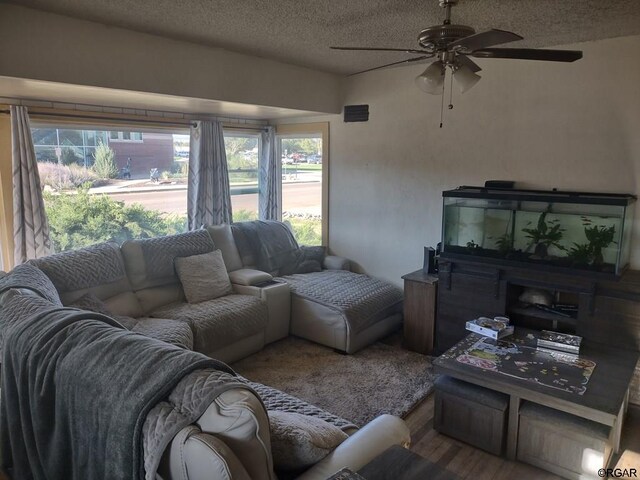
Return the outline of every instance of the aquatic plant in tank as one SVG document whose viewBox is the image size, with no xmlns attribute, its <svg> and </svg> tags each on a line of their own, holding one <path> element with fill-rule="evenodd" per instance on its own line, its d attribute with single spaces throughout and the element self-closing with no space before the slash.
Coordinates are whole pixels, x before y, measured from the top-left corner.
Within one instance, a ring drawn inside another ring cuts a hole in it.
<svg viewBox="0 0 640 480">
<path fill-rule="evenodd" d="M 631 195 L 509 189 L 495 189 L 479 187 L 462 187 L 443 192 L 443 214 L 442 257 L 467 257 L 477 261 L 488 261 L 503 264 L 524 264 L 542 268 L 553 268 L 585 270 L 619 275 L 629 263 L 631 227 L 635 197 Z"/>
</svg>

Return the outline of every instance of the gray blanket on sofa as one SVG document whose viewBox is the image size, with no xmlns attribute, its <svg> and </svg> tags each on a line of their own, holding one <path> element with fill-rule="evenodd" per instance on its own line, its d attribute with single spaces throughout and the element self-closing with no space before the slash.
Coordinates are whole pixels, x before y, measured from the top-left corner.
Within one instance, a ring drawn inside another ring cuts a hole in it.
<svg viewBox="0 0 640 480">
<path fill-rule="evenodd" d="M 131 333 L 107 316 L 74 309 L 58 307 L 37 295 L 11 295 L 3 304 L 0 313 L 4 317 L 6 347 L 3 352 L 0 409 L 0 468 L 9 472 L 13 479 L 91 479 L 127 480 L 144 478 L 143 438 L 143 426 L 150 410 L 169 394 L 184 377 L 197 369 L 212 369 L 236 376 L 228 366 L 198 353 L 171 346 L 162 342 Z M 179 430 L 199 417 L 209 403 L 198 402 L 197 408 L 167 422 L 167 429 L 151 428 L 157 449 L 162 449 Z M 213 396 L 238 383 L 232 377 L 228 383 L 222 379 L 209 391 Z M 147 478 L 153 478 L 156 472 L 147 472 Z"/>
<path fill-rule="evenodd" d="M 239 231 L 247 241 L 248 245 L 244 245 L 244 242 L 239 242 L 239 248 L 250 248 L 256 259 L 257 268 L 266 272 L 273 273 L 277 273 L 283 267 L 296 262 L 299 248 L 298 244 L 290 230 L 284 223 L 276 221 L 250 221 L 246 222 L 240 222 L 232 224 L 232 230 Z"/>
</svg>

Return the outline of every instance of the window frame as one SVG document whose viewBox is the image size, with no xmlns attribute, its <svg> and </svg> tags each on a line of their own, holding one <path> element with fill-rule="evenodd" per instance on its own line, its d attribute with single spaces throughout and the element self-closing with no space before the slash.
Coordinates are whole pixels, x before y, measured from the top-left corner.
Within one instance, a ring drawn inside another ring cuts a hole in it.
<svg viewBox="0 0 640 480">
<path fill-rule="evenodd" d="M 281 156 L 279 139 L 282 137 L 302 137 L 315 135 L 319 135 L 322 141 L 322 197 L 321 201 L 322 231 L 322 245 L 330 248 L 330 211 L 329 204 L 330 184 L 329 186 L 330 159 L 329 150 L 330 152 L 329 122 L 318 122 L 316 123 L 280 124 L 276 125 L 276 135 L 278 147 L 277 156 Z M 280 198 L 280 205 L 282 205 L 282 198 Z"/>
</svg>

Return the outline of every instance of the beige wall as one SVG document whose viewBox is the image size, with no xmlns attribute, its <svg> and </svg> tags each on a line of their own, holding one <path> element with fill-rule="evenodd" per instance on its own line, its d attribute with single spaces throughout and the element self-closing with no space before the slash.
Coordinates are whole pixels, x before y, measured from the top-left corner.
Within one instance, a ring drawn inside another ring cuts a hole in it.
<svg viewBox="0 0 640 480">
<path fill-rule="evenodd" d="M 344 124 L 340 116 L 324 116 L 299 121 L 330 121 L 331 145 L 330 247 L 335 253 L 352 258 L 369 273 L 400 283 L 400 276 L 422 266 L 422 246 L 437 244 L 441 233 L 441 191 L 463 185 L 478 185 L 489 179 L 513 179 L 521 186 L 630 193 L 640 192 L 640 36 L 581 44 L 574 47 L 584 50 L 584 59 L 572 64 L 495 60 L 477 61 L 484 68 L 481 82 L 463 96 L 454 92 L 454 110 L 446 110 L 444 128 L 439 128 L 440 97 L 420 93 L 412 81 L 425 67 L 402 67 L 353 77 L 346 86 L 344 104 L 369 103 L 370 122 Z M 640 269 L 640 208 L 636 208 L 633 266 Z"/>
<path fill-rule="evenodd" d="M 186 97 L 332 113 L 340 111 L 338 76 L 282 63 L 195 44 L 178 41 L 12 5 L 0 3 L 0 76 L 14 77 L 171 95 Z"/>
</svg>

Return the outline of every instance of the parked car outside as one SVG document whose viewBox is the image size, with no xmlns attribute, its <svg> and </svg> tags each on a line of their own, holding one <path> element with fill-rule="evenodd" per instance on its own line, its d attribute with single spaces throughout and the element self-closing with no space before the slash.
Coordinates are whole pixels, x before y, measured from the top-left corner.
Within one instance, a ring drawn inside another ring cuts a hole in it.
<svg viewBox="0 0 640 480">
<path fill-rule="evenodd" d="M 306 160 L 308 164 L 318 164 L 322 163 L 322 159 L 321 155 L 313 154 L 315 155 L 309 155 Z"/>
</svg>

